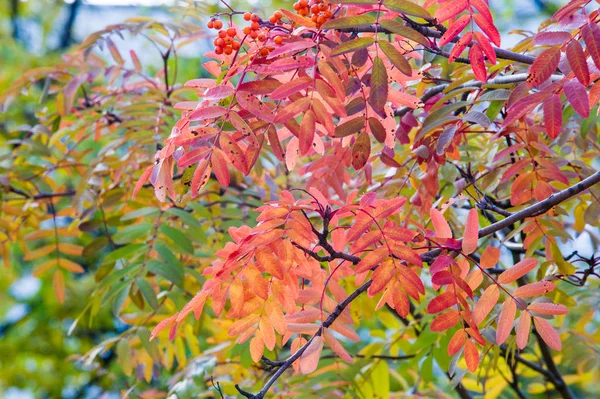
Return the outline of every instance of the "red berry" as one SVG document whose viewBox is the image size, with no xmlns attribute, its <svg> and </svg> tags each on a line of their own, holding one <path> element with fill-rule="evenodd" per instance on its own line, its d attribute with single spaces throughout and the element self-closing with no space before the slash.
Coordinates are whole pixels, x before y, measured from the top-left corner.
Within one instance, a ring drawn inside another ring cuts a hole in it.
<svg viewBox="0 0 600 399">
<path fill-rule="evenodd" d="M 251 15 L 251 20 L 254 22 L 258 22 L 260 19 L 259 15 L 255 13 Z"/>
<path fill-rule="evenodd" d="M 233 50 L 231 46 L 225 46 L 223 50 L 224 54 L 228 55 L 232 54 Z"/>
<path fill-rule="evenodd" d="M 244 20 L 246 21 L 250 21 L 252 16 L 253 15 L 249 12 L 245 12 L 243 16 Z"/>
<path fill-rule="evenodd" d="M 223 52 L 223 48 L 218 46 L 216 48 L 215 46 L 214 52 L 218 55 L 222 54 Z"/>
<path fill-rule="evenodd" d="M 224 30 L 220 30 L 218 33 L 218 37 L 222 38 L 224 39 L 227 35 L 226 31 Z"/>
<path fill-rule="evenodd" d="M 274 42 L 279 45 L 283 42 L 283 38 L 281 36 L 277 36 L 276 38 L 275 36 Z"/>
<path fill-rule="evenodd" d="M 258 22 L 252 22 L 251 27 L 253 30 L 257 30 L 260 29 L 260 26 Z"/>
<path fill-rule="evenodd" d="M 214 25 L 214 21 L 212 20 L 210 20 L 207 25 L 207 26 L 209 29 L 213 29 Z"/>
<path fill-rule="evenodd" d="M 222 21 L 218 20 L 215 20 L 213 24 L 214 24 L 214 28 L 216 29 L 220 29 L 224 26 L 223 25 Z"/>
<path fill-rule="evenodd" d="M 227 35 L 231 37 L 235 37 L 237 33 L 236 29 L 232 27 L 228 28 L 226 32 L 227 32 Z"/>
<path fill-rule="evenodd" d="M 248 26 L 247 26 L 243 28 L 243 33 L 247 35 L 250 34 L 251 30 L 252 29 Z"/>
</svg>

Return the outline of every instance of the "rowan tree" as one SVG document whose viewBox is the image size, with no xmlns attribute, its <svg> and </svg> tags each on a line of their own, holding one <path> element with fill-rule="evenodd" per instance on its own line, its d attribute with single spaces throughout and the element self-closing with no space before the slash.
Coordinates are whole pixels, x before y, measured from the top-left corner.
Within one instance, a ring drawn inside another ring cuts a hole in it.
<svg viewBox="0 0 600 399">
<path fill-rule="evenodd" d="M 0 98 L 6 108 L 22 94 L 41 96 L 35 124 L 12 132 L 2 144 L 2 256 L 8 268 L 22 262 L 54 290 L 57 302 L 64 303 L 86 283 L 89 295 L 67 332 L 75 335 L 109 309 L 125 326 L 119 334 L 102 336 L 79 360 L 128 394 L 146 397 L 167 391 L 181 397 L 195 393 L 216 397 L 344 397 L 383 398 L 417 394 L 428 397 L 588 397 L 598 394 L 598 308 L 600 184 L 598 123 L 600 39 L 598 8 L 588 0 L 572 0 L 510 50 L 503 48 L 489 5 L 483 0 L 301 0 L 270 15 L 230 6 L 224 1 L 208 18 L 192 4 L 180 9 L 181 17 L 169 23 L 133 18 L 92 35 L 55 67 L 27 71 Z M 212 43 L 199 76 L 181 84 L 179 49 L 198 40 Z M 143 67 L 135 50 L 122 56 L 120 37 L 144 36 L 158 52 L 163 64 Z M 122 373 L 107 372 L 98 357 L 113 352 Z"/>
</svg>

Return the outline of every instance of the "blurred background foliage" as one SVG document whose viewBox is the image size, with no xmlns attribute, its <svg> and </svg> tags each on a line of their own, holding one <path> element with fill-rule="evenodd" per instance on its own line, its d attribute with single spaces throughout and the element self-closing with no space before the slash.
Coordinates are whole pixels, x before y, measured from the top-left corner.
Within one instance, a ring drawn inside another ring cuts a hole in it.
<svg viewBox="0 0 600 399">
<path fill-rule="evenodd" d="M 100 1 L 2 0 L 0 11 L 0 94 L 0 184 L 13 190 L 1 190 L 0 241 L 6 266 L 0 274 L 0 398 L 31 398 L 162 397 L 175 390 L 179 398 L 217 395 L 208 377 L 214 376 L 226 394 L 235 394 L 232 381 L 259 382 L 267 371 L 252 366 L 247 345 L 234 346 L 227 335 L 228 321 L 203 316 L 198 323 L 186 325 L 184 333 L 172 342 L 148 342 L 149 328 L 182 307 L 204 281 L 200 273 L 216 250 L 226 244 L 228 227 L 253 223 L 254 211 L 286 177 L 279 169 L 268 173 L 265 188 L 254 191 L 248 181 L 224 190 L 212 181 L 199 201 L 161 206 L 150 190 L 142 190 L 135 200 L 130 196 L 141 171 L 151 164 L 157 147 L 167 136 L 179 112 L 172 107 L 192 94 L 181 86 L 186 80 L 207 76 L 201 58 L 213 39 L 204 32 L 206 16 L 220 9 L 216 1 L 180 2 L 176 8 L 168 5 L 121 5 Z M 364 342 L 352 350 L 363 355 L 421 351 L 424 355 L 399 364 L 397 370 L 389 370 L 386 362 L 380 361 L 363 374 L 364 360 L 342 368 L 335 359 L 326 360 L 314 378 L 321 382 L 319 395 L 325 395 L 343 380 L 372 398 L 374 386 L 393 373 L 393 391 L 423 379 L 427 388 L 419 393 L 443 398 L 450 389 L 447 380 L 432 365 L 421 362 L 438 336 L 426 333 L 411 343 L 400 341 L 403 333 L 399 321 L 386 313 L 376 320 L 366 321 L 361 332 Z M 558 8 L 554 1 L 494 1 L 492 6 L 501 32 L 523 27 L 524 19 L 532 30 Z M 291 4 L 286 1 L 236 1 L 229 2 L 235 9 L 268 12 Z M 434 354 L 440 365 L 449 362 L 440 342 Z M 372 299 L 362 298 L 355 308 L 372 309 Z M 43 194 L 58 192 L 66 195 L 39 202 Z M 66 92 L 66 87 L 84 74 L 76 86 L 77 94 Z M 568 316 L 588 321 L 593 312 Z M 578 324 L 582 334 L 593 333 L 585 323 Z M 106 25 L 113 25 L 101 33 L 85 38 Z M 130 55 L 130 49 L 139 57 L 139 68 Z M 74 264 L 61 265 L 59 259 L 66 259 Z M 503 387 L 506 382 L 498 378 L 496 387 Z M 308 390 L 302 397 L 314 397 L 315 393 Z M 124 25 L 114 25 L 137 16 Z"/>
</svg>

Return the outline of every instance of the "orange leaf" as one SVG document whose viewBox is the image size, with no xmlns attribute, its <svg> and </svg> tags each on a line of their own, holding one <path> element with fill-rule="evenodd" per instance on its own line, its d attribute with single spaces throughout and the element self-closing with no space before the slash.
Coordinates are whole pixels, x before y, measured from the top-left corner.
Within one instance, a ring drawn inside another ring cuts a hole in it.
<svg viewBox="0 0 600 399">
<path fill-rule="evenodd" d="M 549 281 L 540 281 L 533 283 L 524 285 L 516 289 L 513 295 L 519 298 L 525 298 L 542 295 L 552 291 L 557 287 Z"/>
<path fill-rule="evenodd" d="M 510 334 L 513 327 L 513 323 L 516 315 L 516 302 L 512 299 L 507 299 L 503 305 L 499 316 L 496 334 L 496 341 L 499 346 L 504 343 Z"/>
<path fill-rule="evenodd" d="M 559 352 L 562 348 L 562 344 L 559 336 L 556 330 L 545 319 L 538 317 L 533 317 L 534 324 L 537 331 L 545 343 L 551 348 Z"/>
<path fill-rule="evenodd" d="M 448 347 L 448 354 L 449 356 L 453 356 L 457 353 L 458 353 L 465 343 L 467 336 L 464 329 L 457 330 L 449 342 Z"/>
<path fill-rule="evenodd" d="M 516 339 L 517 347 L 521 350 L 526 346 L 528 341 L 531 324 L 531 317 L 528 311 L 522 311 L 519 320 L 516 331 Z"/>
<path fill-rule="evenodd" d="M 497 281 L 501 284 L 505 284 L 513 282 L 525 275 L 536 267 L 538 263 L 537 259 L 530 258 L 526 258 L 519 262 L 499 275 Z"/>
<path fill-rule="evenodd" d="M 531 303 L 527 309 L 533 312 L 541 314 L 550 315 L 562 315 L 567 313 L 568 309 L 566 306 L 558 304 L 550 303 L 538 302 L 540 303 Z"/>
<path fill-rule="evenodd" d="M 440 6 L 436 11 L 434 15 L 438 22 L 439 23 L 445 22 L 447 20 L 455 16 L 463 11 L 467 8 L 468 4 L 468 0 L 454 0 L 446 3 Z"/>
<path fill-rule="evenodd" d="M 53 279 L 53 288 L 57 299 L 60 304 L 64 303 L 65 297 L 65 285 L 63 272 L 59 270 L 58 270 L 54 272 Z"/>
<path fill-rule="evenodd" d="M 562 126 L 562 104 L 560 98 L 556 93 L 551 96 L 543 102 L 544 121 L 544 125 L 549 136 L 554 140 L 560 134 Z"/>
<path fill-rule="evenodd" d="M 495 306 L 499 298 L 499 291 L 497 285 L 489 285 L 485 290 L 482 296 L 478 300 L 472 313 L 472 317 L 475 323 L 477 324 L 481 323 Z"/>
<path fill-rule="evenodd" d="M 431 219 L 437 238 L 452 238 L 452 232 L 449 225 L 443 215 L 439 210 L 435 209 L 430 209 L 430 215 Z"/>
<path fill-rule="evenodd" d="M 358 264 L 355 271 L 357 273 L 361 273 L 369 270 L 375 266 L 380 264 L 383 260 L 387 258 L 389 255 L 388 249 L 385 247 L 380 247 L 368 253 Z"/>
<path fill-rule="evenodd" d="M 452 327 L 458 323 L 459 319 L 459 312 L 453 309 L 439 315 L 434 319 L 430 327 L 431 331 L 437 332 L 444 331 Z"/>
<path fill-rule="evenodd" d="M 264 343 L 262 338 L 258 333 L 250 342 L 250 353 L 253 361 L 258 363 L 261 359 L 264 352 Z"/>
<path fill-rule="evenodd" d="M 445 292 L 431 300 L 427 307 L 427 313 L 434 314 L 442 311 L 456 304 L 457 300 L 456 294 L 453 292 Z"/>
<path fill-rule="evenodd" d="M 225 157 L 223 151 L 215 147 L 211 156 L 211 160 L 212 168 L 219 183 L 223 186 L 228 186 L 230 182 L 230 174 L 228 168 L 228 162 Z"/>
<path fill-rule="evenodd" d="M 464 253 L 468 255 L 472 253 L 476 250 L 478 242 L 478 231 L 479 227 L 478 222 L 478 214 L 476 209 L 470 209 L 465 226 L 465 229 L 462 244 L 462 249 Z"/>
<path fill-rule="evenodd" d="M 167 318 L 158 323 L 158 324 L 153 330 L 150 336 L 150 340 L 153 340 L 161 331 L 175 323 L 177 318 L 178 314 L 174 314 L 174 315 Z"/>
<path fill-rule="evenodd" d="M 315 336 L 310 343 L 306 349 L 302 354 L 300 358 L 300 372 L 303 374 L 309 374 L 316 370 L 322 352 L 323 346 L 323 338 L 320 336 Z"/>
<path fill-rule="evenodd" d="M 479 366 L 480 356 L 478 350 L 475 344 L 469 338 L 465 343 L 464 353 L 463 354 L 468 368 L 471 372 L 475 372 Z"/>
<path fill-rule="evenodd" d="M 328 329 L 324 329 L 324 338 L 325 342 L 329 345 L 332 351 L 345 361 L 351 364 L 353 360 L 351 356 L 344 348 L 336 338 L 330 333 Z"/>
</svg>

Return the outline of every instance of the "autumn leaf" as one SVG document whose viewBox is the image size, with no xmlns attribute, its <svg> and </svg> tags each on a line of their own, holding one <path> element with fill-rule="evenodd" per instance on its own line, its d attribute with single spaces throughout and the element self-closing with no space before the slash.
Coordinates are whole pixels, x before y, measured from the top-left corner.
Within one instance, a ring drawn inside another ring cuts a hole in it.
<svg viewBox="0 0 600 399">
<path fill-rule="evenodd" d="M 478 214 L 476 209 L 472 208 L 468 214 L 467 220 L 465 224 L 465 229 L 463 237 L 462 245 L 462 249 L 463 253 L 468 255 L 475 251 L 478 245 L 478 232 L 479 228 L 478 221 Z"/>
</svg>

